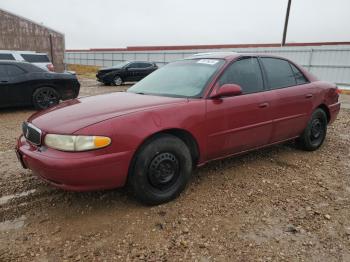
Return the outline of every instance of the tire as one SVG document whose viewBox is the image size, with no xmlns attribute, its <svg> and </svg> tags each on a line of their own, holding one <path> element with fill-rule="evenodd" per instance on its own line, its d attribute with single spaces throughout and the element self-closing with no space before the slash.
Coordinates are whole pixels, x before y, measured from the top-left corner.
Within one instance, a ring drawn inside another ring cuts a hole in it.
<svg viewBox="0 0 350 262">
<path fill-rule="evenodd" d="M 58 92 L 54 89 L 50 87 L 42 87 L 35 90 L 32 96 L 32 100 L 34 107 L 38 110 L 42 110 L 58 104 L 60 99 Z"/>
<path fill-rule="evenodd" d="M 117 86 L 119 86 L 123 84 L 123 79 L 118 75 L 117 75 L 113 78 L 112 83 L 112 85 Z"/>
<path fill-rule="evenodd" d="M 323 109 L 317 108 L 313 113 L 307 125 L 307 126 L 300 137 L 296 140 L 298 146 L 302 149 L 308 151 L 313 151 L 319 148 L 323 143 L 326 137 L 327 129 L 327 116 Z"/>
<path fill-rule="evenodd" d="M 190 152 L 188 148 L 184 142 L 175 136 L 164 134 L 156 137 L 147 142 L 139 150 L 133 162 L 129 176 L 129 183 L 137 200 L 148 205 L 155 205 L 167 202 L 177 197 L 184 189 L 191 176 L 192 168 L 192 160 Z"/>
</svg>

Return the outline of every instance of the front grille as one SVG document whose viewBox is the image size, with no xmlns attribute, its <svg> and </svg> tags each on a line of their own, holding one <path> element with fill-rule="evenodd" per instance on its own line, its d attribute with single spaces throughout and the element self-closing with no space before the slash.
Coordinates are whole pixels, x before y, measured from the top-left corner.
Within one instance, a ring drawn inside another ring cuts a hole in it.
<svg viewBox="0 0 350 262">
<path fill-rule="evenodd" d="M 36 145 L 40 145 L 41 143 L 41 130 L 37 128 L 33 125 L 29 123 L 25 122 L 23 122 L 22 127 L 23 134 L 26 139 L 31 143 Z"/>
</svg>

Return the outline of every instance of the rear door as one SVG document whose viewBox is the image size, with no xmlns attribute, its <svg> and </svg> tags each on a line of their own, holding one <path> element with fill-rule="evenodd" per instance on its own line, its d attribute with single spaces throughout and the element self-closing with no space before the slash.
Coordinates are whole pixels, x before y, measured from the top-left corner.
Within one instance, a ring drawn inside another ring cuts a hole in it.
<svg viewBox="0 0 350 262">
<path fill-rule="evenodd" d="M 257 58 L 253 57 L 247 57 L 233 63 L 227 68 L 217 83 L 218 87 L 228 83 L 239 84 L 242 88 L 243 94 L 238 96 L 221 98 L 222 99 L 207 99 L 207 119 L 208 141 L 208 159 L 213 159 L 245 151 L 265 145 L 269 142 L 272 129 L 272 124 L 270 112 L 269 102 L 265 94 L 264 83 L 260 65 Z"/>
<path fill-rule="evenodd" d="M 269 98 L 271 106 L 271 110 L 273 121 L 273 130 L 271 138 L 272 143 L 285 140 L 299 136 L 306 126 L 308 119 L 313 107 L 312 100 L 314 89 L 300 70 L 288 61 L 286 60 L 277 58 L 261 57 L 260 59 L 262 63 L 268 84 L 269 91 L 266 92 Z"/>
</svg>

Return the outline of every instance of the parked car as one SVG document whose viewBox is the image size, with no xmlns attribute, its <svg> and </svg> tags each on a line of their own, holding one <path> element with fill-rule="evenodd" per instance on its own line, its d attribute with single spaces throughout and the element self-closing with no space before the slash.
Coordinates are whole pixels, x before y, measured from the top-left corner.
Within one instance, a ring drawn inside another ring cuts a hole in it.
<svg viewBox="0 0 350 262">
<path fill-rule="evenodd" d="M 126 61 L 109 68 L 104 68 L 100 69 L 96 75 L 98 81 L 106 85 L 121 85 L 125 82 L 133 82 L 138 81 L 142 79 L 154 71 L 158 68 L 156 64 L 151 62 L 146 62 L 138 61 L 132 62 Z"/>
<path fill-rule="evenodd" d="M 59 73 L 49 72 L 27 62 L 8 61 L 0 61 L 0 107 L 21 106 L 27 106 L 32 105 L 37 109 L 44 109 L 57 104 L 62 100 L 72 99 L 77 97 L 79 93 L 80 85 L 75 75 L 67 73 Z"/>
<path fill-rule="evenodd" d="M 33 51 L 16 51 L 4 50 L 0 50 L 0 61 L 3 60 L 19 61 L 23 62 L 24 61 L 31 63 L 47 71 L 54 71 L 54 67 L 46 53 L 37 53 Z"/>
<path fill-rule="evenodd" d="M 138 200 L 148 204 L 159 204 L 175 198 L 185 187 L 195 166 L 201 166 L 210 161 L 235 155 L 294 139 L 301 148 L 311 151 L 320 147 L 326 138 L 327 125 L 334 121 L 340 109 L 337 86 L 321 81 L 296 64 L 286 59 L 274 56 L 232 53 L 228 54 L 214 53 L 171 63 L 154 72 L 126 91 L 72 100 L 53 109 L 34 114 L 23 125 L 23 134 L 18 141 L 17 150 L 19 158 L 24 167 L 32 170 L 43 179 L 60 188 L 79 191 L 113 188 L 130 185 Z"/>
</svg>

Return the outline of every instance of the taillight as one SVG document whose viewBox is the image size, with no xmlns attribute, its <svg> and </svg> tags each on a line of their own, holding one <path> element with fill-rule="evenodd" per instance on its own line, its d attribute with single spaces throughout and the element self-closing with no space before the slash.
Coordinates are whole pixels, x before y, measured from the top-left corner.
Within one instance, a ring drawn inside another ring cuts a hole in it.
<svg viewBox="0 0 350 262">
<path fill-rule="evenodd" d="M 47 66 L 48 70 L 54 72 L 54 68 L 53 64 L 48 64 Z"/>
</svg>

